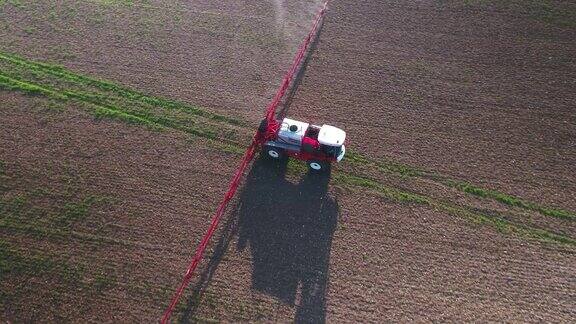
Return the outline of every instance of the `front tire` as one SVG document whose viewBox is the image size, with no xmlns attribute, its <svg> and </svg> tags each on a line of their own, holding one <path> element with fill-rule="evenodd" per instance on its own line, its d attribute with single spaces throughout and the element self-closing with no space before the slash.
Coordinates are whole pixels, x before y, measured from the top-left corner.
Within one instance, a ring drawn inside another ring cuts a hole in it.
<svg viewBox="0 0 576 324">
<path fill-rule="evenodd" d="M 311 171 L 318 172 L 324 171 L 324 170 L 328 169 L 328 165 L 324 162 L 313 160 L 309 161 L 308 160 L 308 165 Z"/>
<path fill-rule="evenodd" d="M 284 151 L 283 149 L 271 146 L 266 146 L 264 149 L 265 152 L 268 157 L 275 160 L 279 160 L 283 158 L 284 156 Z"/>
</svg>

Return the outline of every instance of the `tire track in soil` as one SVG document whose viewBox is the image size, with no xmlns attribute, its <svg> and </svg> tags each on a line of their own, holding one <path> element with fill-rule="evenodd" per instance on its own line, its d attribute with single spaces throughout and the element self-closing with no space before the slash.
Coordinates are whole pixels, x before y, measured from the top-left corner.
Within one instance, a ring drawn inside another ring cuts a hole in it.
<svg viewBox="0 0 576 324">
<path fill-rule="evenodd" d="M 157 104 L 161 109 L 167 108 L 185 111 L 199 117 L 207 117 L 212 120 L 241 125 L 241 122 L 232 122 L 229 118 L 209 113 L 197 108 L 153 97 L 148 97 L 140 93 L 105 82 L 88 78 L 84 76 L 75 74 L 58 67 L 30 62 L 18 57 L 2 54 L 2 59 L 7 63 L 16 64 L 19 68 L 24 67 L 30 70 L 21 71 L 13 77 L 25 76 L 31 72 L 33 76 L 26 76 L 45 82 L 46 76 L 54 77 L 58 80 L 63 79 L 66 85 L 62 85 L 63 89 L 70 87 L 74 88 L 80 85 L 84 85 L 97 88 L 106 91 L 112 90 L 112 94 L 127 98 L 136 103 L 141 102 L 146 105 L 152 104 L 155 109 Z M 21 84 L 34 89 L 39 89 L 39 92 L 52 98 L 63 99 L 73 98 L 91 104 L 96 104 L 97 109 L 107 109 L 111 107 L 115 113 L 119 113 L 121 117 L 124 116 L 137 118 L 137 122 L 148 122 L 148 109 L 143 116 L 140 112 L 129 112 L 128 115 L 121 115 L 127 110 L 120 108 L 124 101 L 103 103 L 101 94 L 86 94 L 75 91 L 50 89 L 45 85 L 39 86 L 32 84 L 27 81 L 15 80 L 8 77 L 8 88 L 14 87 L 18 88 Z M 458 182 L 444 177 L 432 174 L 428 175 L 420 170 L 412 169 L 408 166 L 396 165 L 387 166 L 367 159 L 359 155 L 354 155 L 353 161 L 365 164 L 370 163 L 385 171 L 402 172 L 408 172 L 412 175 L 435 181 L 443 185 L 459 188 Z M 545 214 L 551 213 L 564 215 L 570 218 L 570 212 L 545 208 L 543 212 L 539 206 L 529 202 L 523 202 L 514 197 L 506 196 L 496 192 L 496 194 L 508 201 L 517 201 L 516 206 L 531 210 L 535 210 Z M 193 135 L 204 136 L 210 138 L 211 131 L 197 130 L 187 127 L 182 130 Z M 167 125 L 163 118 L 152 117 L 150 122 L 155 126 L 157 119 L 163 125 L 170 127 L 180 128 L 177 122 L 169 120 Z M 489 213 L 482 212 L 485 217 L 495 217 Z M 94 91 L 83 87 L 81 91 Z M 470 185 L 465 183 L 459 183 L 469 187 Z M 444 202 L 440 206 L 447 206 Z M 345 179 L 340 176 L 336 179 Z M 290 100 L 286 100 L 288 106 Z M 362 180 L 358 178 L 354 181 Z"/>
</svg>

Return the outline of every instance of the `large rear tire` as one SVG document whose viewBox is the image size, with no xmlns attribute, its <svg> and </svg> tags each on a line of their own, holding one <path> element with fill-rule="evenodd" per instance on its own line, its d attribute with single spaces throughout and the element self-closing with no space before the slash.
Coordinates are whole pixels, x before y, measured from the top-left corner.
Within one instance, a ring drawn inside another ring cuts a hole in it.
<svg viewBox="0 0 576 324">
<path fill-rule="evenodd" d="M 285 156 L 284 150 L 283 149 L 271 146 L 265 146 L 264 149 L 264 151 L 269 158 L 276 160 L 280 160 L 284 158 Z"/>
<path fill-rule="evenodd" d="M 322 172 L 328 169 L 328 164 L 324 162 L 315 160 L 311 160 L 307 162 L 310 170 L 314 172 Z"/>
</svg>

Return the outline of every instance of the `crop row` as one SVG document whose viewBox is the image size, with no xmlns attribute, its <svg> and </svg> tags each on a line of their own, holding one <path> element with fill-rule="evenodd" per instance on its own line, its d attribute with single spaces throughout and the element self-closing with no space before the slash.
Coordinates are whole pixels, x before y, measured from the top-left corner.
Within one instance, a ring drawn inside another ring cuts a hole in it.
<svg viewBox="0 0 576 324">
<path fill-rule="evenodd" d="M 6 89 L 44 96 L 55 100 L 80 102 L 91 108 L 91 112 L 97 117 L 113 118 L 132 123 L 141 124 L 156 129 L 168 128 L 207 139 L 214 146 L 223 150 L 239 154 L 252 130 L 247 123 L 233 118 L 212 113 L 194 106 L 147 95 L 107 81 L 99 80 L 73 72 L 62 67 L 28 60 L 11 54 L 0 53 L 0 67 L 8 71 L 0 71 L 0 86 Z M 543 215 L 570 220 L 576 219 L 575 214 L 565 210 L 547 207 L 493 190 L 487 190 L 466 182 L 452 179 L 406 165 L 388 161 L 378 161 L 350 151 L 347 163 L 354 165 L 366 165 L 375 166 L 380 172 L 406 178 L 412 177 L 426 179 L 479 198 L 494 200 L 506 205 L 537 212 Z M 376 181 L 341 171 L 334 174 L 335 181 L 343 185 L 366 188 L 377 191 L 381 195 L 398 202 L 409 202 L 429 205 L 449 213 L 468 217 L 506 232 L 513 232 L 547 241 L 554 241 L 572 244 L 574 240 L 544 230 L 517 225 L 498 217 L 462 209 L 448 204 L 433 202 L 430 197 L 419 194 L 408 193 L 398 189 L 385 187 Z M 220 138 L 211 128 L 206 129 L 190 116 L 216 122 L 221 131 L 229 135 Z M 173 111 L 183 112 L 184 114 L 168 114 Z M 242 142 L 238 129 L 244 137 Z"/>
<path fill-rule="evenodd" d="M 99 80 L 75 73 L 58 66 L 34 62 L 10 54 L 0 53 L 0 87 L 8 89 L 22 91 L 28 93 L 42 95 L 57 101 L 73 101 L 82 103 L 94 116 L 119 119 L 127 122 L 145 125 L 155 129 L 169 128 L 179 130 L 191 135 L 201 137 L 221 143 L 231 143 L 235 139 L 241 138 L 245 140 L 252 135 L 239 119 L 229 117 L 209 112 L 187 104 L 146 95 L 142 93 L 105 81 Z M 240 146 L 237 142 L 232 144 Z"/>
<path fill-rule="evenodd" d="M 454 179 L 428 171 L 406 165 L 388 161 L 375 161 L 358 154 L 353 153 L 348 155 L 348 159 L 353 163 L 374 166 L 382 172 L 393 174 L 406 178 L 417 178 L 429 180 L 479 198 L 490 199 L 506 205 L 540 213 L 540 214 L 557 218 L 569 220 L 576 220 L 576 213 L 571 212 L 563 209 L 550 207 L 531 202 L 518 197 L 490 189 L 486 189 L 464 181 Z"/>
<path fill-rule="evenodd" d="M 15 65 L 35 74 L 38 78 L 43 78 L 48 75 L 60 81 L 64 80 L 76 85 L 93 87 L 105 93 L 95 94 L 88 94 L 84 92 L 67 90 L 62 92 L 58 92 L 37 84 L 15 80 L 5 80 L 6 76 L 0 75 L 0 85 L 13 89 L 17 89 L 31 93 L 37 93 L 61 100 L 71 98 L 95 105 L 94 114 L 98 117 L 117 118 L 128 122 L 148 125 L 153 128 L 166 127 L 180 130 L 192 135 L 213 139 L 218 138 L 217 134 L 222 132 L 222 126 L 217 132 L 213 129 L 200 129 L 199 125 L 191 126 L 190 120 L 174 117 L 166 117 L 166 111 L 173 110 L 183 111 L 189 114 L 202 117 L 225 124 L 238 126 L 250 132 L 249 124 L 241 120 L 209 112 L 197 107 L 179 102 L 151 96 L 110 82 L 96 79 L 70 71 L 61 66 L 31 61 L 15 55 L 0 52 L 0 60 Z M 391 173 L 405 177 L 415 177 L 427 179 L 477 197 L 491 199 L 510 206 L 537 212 L 543 215 L 566 219 L 576 219 L 576 214 L 562 209 L 548 207 L 491 189 L 485 189 L 467 182 L 457 180 L 402 164 L 389 161 L 376 161 L 360 154 L 350 153 L 349 157 L 350 163 L 374 164 L 381 172 Z M 240 152 L 243 146 L 234 135 L 234 130 L 228 130 L 228 136 L 222 140 L 237 147 L 233 151 Z M 113 104 L 106 104 L 104 98 L 110 98 L 110 93 L 127 100 L 129 105 L 121 107 Z M 162 117 L 155 115 L 148 111 L 141 112 L 143 104 L 163 109 Z M 140 107 L 137 111 L 125 108 L 136 104 Z"/>
</svg>

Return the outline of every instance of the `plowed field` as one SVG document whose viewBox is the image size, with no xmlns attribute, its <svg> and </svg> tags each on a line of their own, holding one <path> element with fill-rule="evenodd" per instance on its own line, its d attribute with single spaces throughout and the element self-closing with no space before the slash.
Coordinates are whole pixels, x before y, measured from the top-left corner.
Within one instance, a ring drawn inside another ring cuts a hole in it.
<svg viewBox="0 0 576 324">
<path fill-rule="evenodd" d="M 259 157 L 253 162 L 199 269 L 172 318 L 179 322 L 231 321 L 282 322 L 532 321 L 573 322 L 576 317 L 576 176 L 575 56 L 576 6 L 564 1 L 334 1 L 329 7 L 319 39 L 287 111 L 291 118 L 336 125 L 348 131 L 347 158 L 326 174 L 309 174 L 302 162 L 275 163 Z M 254 130 L 321 3 L 313 1 L 46 1 L 0 0 L 0 320 L 12 322 L 146 322 L 159 320 L 212 216 Z"/>
</svg>

